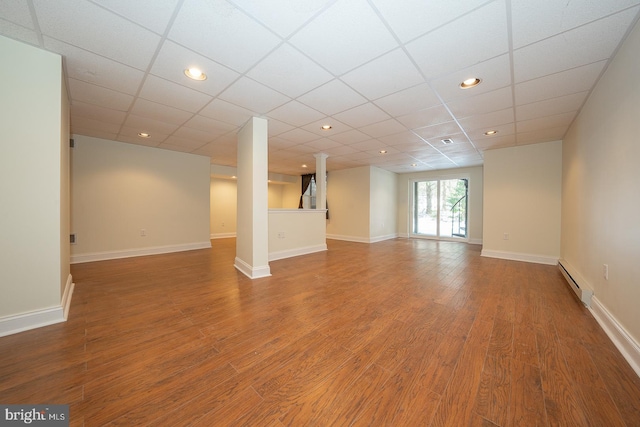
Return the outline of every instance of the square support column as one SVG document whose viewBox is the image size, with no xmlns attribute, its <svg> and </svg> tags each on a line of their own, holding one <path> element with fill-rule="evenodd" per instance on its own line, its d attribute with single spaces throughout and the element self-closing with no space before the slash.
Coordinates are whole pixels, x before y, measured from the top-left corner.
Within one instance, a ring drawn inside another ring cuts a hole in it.
<svg viewBox="0 0 640 427">
<path fill-rule="evenodd" d="M 326 209 L 326 175 L 327 171 L 326 166 L 326 160 L 328 155 L 324 153 L 318 153 L 313 155 L 316 159 L 316 209 Z"/>
<path fill-rule="evenodd" d="M 252 279 L 271 276 L 268 258 L 268 124 L 266 119 L 254 117 L 245 124 L 238 134 L 237 175 L 237 222 L 236 255 L 234 266 L 245 275 Z"/>
</svg>

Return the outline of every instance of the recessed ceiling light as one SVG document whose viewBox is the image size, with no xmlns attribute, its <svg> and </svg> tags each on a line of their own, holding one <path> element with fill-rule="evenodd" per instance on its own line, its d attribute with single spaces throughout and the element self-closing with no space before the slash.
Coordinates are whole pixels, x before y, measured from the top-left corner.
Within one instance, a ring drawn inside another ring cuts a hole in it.
<svg viewBox="0 0 640 427">
<path fill-rule="evenodd" d="M 150 134 L 142 132 L 141 132 L 137 134 L 139 135 L 138 136 L 142 138 L 150 138 Z"/>
<path fill-rule="evenodd" d="M 379 153 L 382 154 L 386 154 L 387 152 L 387 150 L 380 150 Z"/>
<path fill-rule="evenodd" d="M 481 79 L 477 78 L 471 78 L 463 81 L 459 86 L 462 89 L 466 89 L 474 87 L 481 83 Z"/>
<path fill-rule="evenodd" d="M 238 178 L 234 175 L 235 176 L 231 176 L 232 179 L 236 179 Z"/>
<path fill-rule="evenodd" d="M 417 164 L 416 163 L 412 163 L 411 166 L 413 167 L 417 167 Z"/>
<path fill-rule="evenodd" d="M 497 134 L 498 131 L 496 130 L 489 130 L 484 133 L 484 135 L 489 136 L 491 136 Z"/>
<path fill-rule="evenodd" d="M 205 73 L 199 69 L 194 67 L 189 68 L 184 70 L 184 74 L 188 77 L 194 80 L 202 81 L 207 79 L 207 77 Z"/>
<path fill-rule="evenodd" d="M 452 144 L 453 142 L 453 140 L 451 139 L 443 139 L 440 141 L 444 144 Z"/>
<path fill-rule="evenodd" d="M 333 126 L 326 124 L 322 126 L 321 125 L 321 129 L 327 131 L 325 130 L 329 130 L 333 128 L 331 127 Z"/>
<path fill-rule="evenodd" d="M 301 166 L 302 168 L 306 168 L 309 167 L 305 164 L 302 164 Z"/>
</svg>

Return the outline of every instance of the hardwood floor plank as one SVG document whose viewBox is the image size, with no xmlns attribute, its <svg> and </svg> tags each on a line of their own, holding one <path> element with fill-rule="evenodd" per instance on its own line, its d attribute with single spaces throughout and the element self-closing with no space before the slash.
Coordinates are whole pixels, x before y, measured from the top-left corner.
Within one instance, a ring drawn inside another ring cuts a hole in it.
<svg viewBox="0 0 640 427">
<path fill-rule="evenodd" d="M 270 425 L 275 426 L 327 425 L 454 426 L 640 425 L 640 380 L 566 284 L 556 267 L 481 257 L 479 245 L 418 239 L 394 239 L 372 244 L 328 240 L 328 251 L 272 262 L 272 277 L 251 280 L 234 268 L 235 239 L 212 240 L 212 249 L 72 265 L 75 289 L 68 322 L 0 338 L 0 402 L 20 404 L 47 403 L 70 404 L 71 426 L 137 425 L 144 426 Z"/>
</svg>

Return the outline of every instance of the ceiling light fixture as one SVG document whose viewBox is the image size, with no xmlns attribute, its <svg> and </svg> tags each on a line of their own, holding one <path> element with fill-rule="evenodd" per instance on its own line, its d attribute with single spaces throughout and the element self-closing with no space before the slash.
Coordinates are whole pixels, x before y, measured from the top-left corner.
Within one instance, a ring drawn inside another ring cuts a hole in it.
<svg viewBox="0 0 640 427">
<path fill-rule="evenodd" d="M 463 81 L 459 86 L 462 89 L 466 89 L 474 87 L 480 84 L 481 83 L 481 79 L 477 78 L 471 78 Z"/>
<path fill-rule="evenodd" d="M 191 79 L 199 81 L 202 81 L 207 79 L 207 77 L 205 73 L 199 69 L 194 67 L 189 68 L 184 70 L 184 74 Z"/>
<path fill-rule="evenodd" d="M 387 150 L 380 150 L 379 153 L 382 154 L 386 154 L 387 152 Z"/>
<path fill-rule="evenodd" d="M 411 166 L 413 167 L 417 167 L 417 164 L 416 163 L 412 163 Z"/>
<path fill-rule="evenodd" d="M 142 138 L 150 138 L 150 134 L 142 132 L 141 132 L 137 134 L 139 135 L 138 136 Z"/>
<path fill-rule="evenodd" d="M 496 134 L 499 132 L 496 130 L 491 130 L 484 132 L 484 135 L 487 136 L 491 136 Z"/>
<path fill-rule="evenodd" d="M 321 125 L 321 129 L 326 131 L 332 129 L 332 126 L 327 124 L 326 124 L 322 126 Z"/>
<path fill-rule="evenodd" d="M 306 168 L 309 167 L 305 164 L 302 164 L 301 166 L 302 168 Z"/>
</svg>

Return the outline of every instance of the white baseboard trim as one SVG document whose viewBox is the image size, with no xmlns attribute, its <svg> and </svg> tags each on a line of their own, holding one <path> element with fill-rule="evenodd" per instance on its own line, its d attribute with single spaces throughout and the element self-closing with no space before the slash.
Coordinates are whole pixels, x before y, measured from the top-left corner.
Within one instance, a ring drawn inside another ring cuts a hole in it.
<svg viewBox="0 0 640 427">
<path fill-rule="evenodd" d="M 309 254 L 323 251 L 327 251 L 327 247 L 326 243 L 320 245 L 304 247 L 281 251 L 273 252 L 268 254 L 269 261 L 273 261 L 288 258 Z"/>
<path fill-rule="evenodd" d="M 395 234 L 370 238 L 366 238 L 354 236 L 337 235 L 333 234 L 327 234 L 325 238 L 329 239 L 345 241 L 361 243 L 374 243 L 395 238 L 399 235 Z"/>
<path fill-rule="evenodd" d="M 246 276 L 252 279 L 256 279 L 271 276 L 270 269 L 269 265 L 256 267 L 253 267 L 236 256 L 234 263 L 234 267 Z"/>
<path fill-rule="evenodd" d="M 481 245 L 483 244 L 483 240 L 481 239 L 469 239 L 468 242 L 468 244 Z"/>
<path fill-rule="evenodd" d="M 204 242 L 176 245 L 172 245 L 152 247 L 117 251 L 103 252 L 84 254 L 71 255 L 71 264 L 117 259 L 160 254 L 185 251 L 211 248 L 211 242 L 209 241 Z"/>
<path fill-rule="evenodd" d="M 63 322 L 66 320 L 64 316 L 64 310 L 62 306 L 57 307 L 53 307 L 1 318 L 0 319 L 0 337 L 18 333 L 37 328 Z"/>
<path fill-rule="evenodd" d="M 63 315 L 65 322 L 68 318 L 68 315 L 71 303 L 71 301 L 75 285 L 72 280 L 72 276 L 73 275 L 69 274 L 67 280 L 61 300 L 61 306 L 63 310 Z"/>
<path fill-rule="evenodd" d="M 557 265 L 558 261 L 558 257 L 553 257 L 537 255 L 503 251 L 499 251 L 487 250 L 483 249 L 481 252 L 481 256 L 495 258 L 533 263 L 551 265 Z"/>
<path fill-rule="evenodd" d="M 220 233 L 210 234 L 210 239 L 219 239 L 230 238 L 234 238 L 236 237 L 236 233 L 234 232 L 232 233 Z"/>
<path fill-rule="evenodd" d="M 598 299 L 594 296 L 591 300 L 591 306 L 589 309 L 596 320 L 611 340 L 639 377 L 640 377 L 640 346 L 625 329 L 606 308 L 602 305 Z"/>
</svg>

